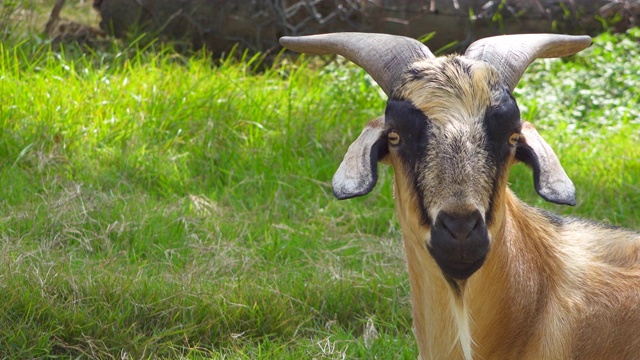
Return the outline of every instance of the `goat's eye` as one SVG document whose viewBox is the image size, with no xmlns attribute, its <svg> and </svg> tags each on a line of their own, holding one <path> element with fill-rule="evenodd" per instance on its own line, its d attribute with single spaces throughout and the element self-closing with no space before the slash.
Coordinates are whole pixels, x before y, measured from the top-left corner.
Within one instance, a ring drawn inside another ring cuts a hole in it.
<svg viewBox="0 0 640 360">
<path fill-rule="evenodd" d="M 520 136 L 520 134 L 518 133 L 512 133 L 508 141 L 510 146 L 514 146 L 518 143 Z"/>
<path fill-rule="evenodd" d="M 397 131 L 393 130 L 389 132 L 388 136 L 388 140 L 391 145 L 398 145 L 400 142 L 400 136 Z"/>
</svg>

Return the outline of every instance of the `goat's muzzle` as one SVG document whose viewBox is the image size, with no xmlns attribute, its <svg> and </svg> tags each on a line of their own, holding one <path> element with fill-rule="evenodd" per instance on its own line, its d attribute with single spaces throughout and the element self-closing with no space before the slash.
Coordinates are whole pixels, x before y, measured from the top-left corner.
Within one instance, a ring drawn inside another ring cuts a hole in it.
<svg viewBox="0 0 640 360">
<path fill-rule="evenodd" d="M 440 211 L 431 229 L 431 241 L 428 246 L 429 252 L 445 275 L 454 279 L 465 280 L 481 267 L 485 260 L 489 249 L 489 239 L 486 224 L 479 211 L 463 214 L 454 214 Z"/>
</svg>

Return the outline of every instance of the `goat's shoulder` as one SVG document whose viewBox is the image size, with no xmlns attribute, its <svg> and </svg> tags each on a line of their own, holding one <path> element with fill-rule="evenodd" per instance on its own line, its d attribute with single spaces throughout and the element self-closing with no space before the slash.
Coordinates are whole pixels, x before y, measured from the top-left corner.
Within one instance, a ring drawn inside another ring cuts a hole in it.
<svg viewBox="0 0 640 360">
<path fill-rule="evenodd" d="M 548 250 L 549 247 L 553 248 L 551 254 L 556 254 L 555 260 L 550 259 L 551 262 L 559 261 L 573 267 L 592 266 L 598 267 L 603 266 L 610 267 L 627 268 L 640 275 L 640 233 L 612 225 L 573 217 L 563 217 L 542 209 L 517 202 L 518 207 L 512 207 L 511 211 L 516 210 L 518 223 L 517 228 L 528 236 L 535 243 L 541 244 L 540 250 Z M 547 251 L 537 251 L 541 254 L 549 254 Z"/>
<path fill-rule="evenodd" d="M 577 218 L 570 217 L 566 218 L 562 218 L 562 233 L 564 238 L 578 246 L 582 247 L 592 255 L 594 260 L 610 265 L 621 267 L 628 267 L 640 269 L 640 233 L 635 232 L 616 226 Z"/>
</svg>

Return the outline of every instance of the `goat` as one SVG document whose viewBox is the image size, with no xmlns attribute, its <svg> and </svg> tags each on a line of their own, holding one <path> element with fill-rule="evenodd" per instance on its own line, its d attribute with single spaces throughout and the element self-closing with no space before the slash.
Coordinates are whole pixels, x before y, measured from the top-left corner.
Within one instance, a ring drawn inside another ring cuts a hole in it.
<svg viewBox="0 0 640 360">
<path fill-rule="evenodd" d="M 377 182 L 377 161 L 394 167 L 394 195 L 404 246 L 411 289 L 413 325 L 421 359 L 640 359 L 640 234 L 579 219 L 560 217 L 522 203 L 506 185 L 510 166 L 520 161 L 532 168 L 535 189 L 542 198 L 553 203 L 575 205 L 575 189 L 552 149 L 529 122 L 522 121 L 512 92 L 527 67 L 537 58 L 568 56 L 589 46 L 591 37 L 548 34 L 505 35 L 482 39 L 472 43 L 463 55 L 435 57 L 425 45 L 413 39 L 386 34 L 338 33 L 280 38 L 285 48 L 311 54 L 341 54 L 366 70 L 389 97 L 384 115 L 370 122 L 349 148 L 332 181 L 335 197 L 345 199 L 368 194 Z"/>
</svg>

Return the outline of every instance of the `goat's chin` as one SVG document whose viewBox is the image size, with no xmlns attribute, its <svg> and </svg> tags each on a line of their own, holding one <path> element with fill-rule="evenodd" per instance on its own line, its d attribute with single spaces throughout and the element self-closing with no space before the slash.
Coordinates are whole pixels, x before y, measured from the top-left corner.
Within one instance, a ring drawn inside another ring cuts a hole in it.
<svg viewBox="0 0 640 360">
<path fill-rule="evenodd" d="M 441 259 L 434 257 L 437 264 L 445 276 L 457 280 L 466 280 L 478 270 L 483 264 L 487 256 L 484 256 L 472 262 L 461 262 L 453 261 L 446 259 Z"/>
</svg>

